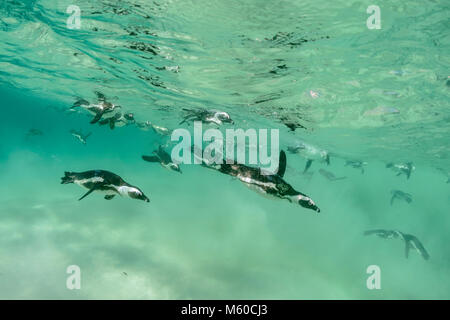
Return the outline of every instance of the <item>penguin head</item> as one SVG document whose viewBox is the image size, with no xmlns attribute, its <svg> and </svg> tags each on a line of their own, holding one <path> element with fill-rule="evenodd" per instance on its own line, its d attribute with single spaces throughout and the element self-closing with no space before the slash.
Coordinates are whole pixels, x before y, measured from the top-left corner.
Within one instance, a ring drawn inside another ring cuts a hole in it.
<svg viewBox="0 0 450 320">
<path fill-rule="evenodd" d="M 128 113 L 124 115 L 125 119 L 129 121 L 134 121 L 134 114 L 132 113 Z"/>
<path fill-rule="evenodd" d="M 231 118 L 229 114 L 225 112 L 216 112 L 215 117 L 215 118 L 219 120 L 220 122 L 229 123 L 233 124 L 234 122 Z"/>
<path fill-rule="evenodd" d="M 320 212 L 320 209 L 318 208 L 313 200 L 307 196 L 301 194 L 297 194 L 299 195 L 294 196 L 294 200 L 302 207 L 314 210 L 318 213 Z"/>
<path fill-rule="evenodd" d="M 135 187 L 128 189 L 128 196 L 133 199 L 142 200 L 146 202 L 150 202 L 149 198 L 146 196 L 145 195 L 142 191 Z"/>
</svg>

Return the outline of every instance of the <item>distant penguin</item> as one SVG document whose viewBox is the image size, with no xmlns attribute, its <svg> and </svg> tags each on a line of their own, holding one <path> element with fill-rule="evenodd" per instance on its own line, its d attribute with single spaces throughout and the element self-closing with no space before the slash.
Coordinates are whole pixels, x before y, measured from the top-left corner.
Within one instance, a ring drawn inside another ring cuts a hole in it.
<svg viewBox="0 0 450 320">
<path fill-rule="evenodd" d="M 392 190 L 391 192 L 392 196 L 391 199 L 390 204 L 393 205 L 395 199 L 398 199 L 406 201 L 407 203 L 411 203 L 412 202 L 412 198 L 411 194 L 403 192 L 404 191 L 398 190 Z"/>
<path fill-rule="evenodd" d="M 319 169 L 319 173 L 330 181 L 334 181 L 346 179 L 348 177 L 336 177 L 333 173 L 323 169 Z"/>
<path fill-rule="evenodd" d="M 287 127 L 291 130 L 289 131 L 294 131 L 298 128 L 307 129 L 305 126 L 301 125 L 298 121 L 291 119 L 290 119 L 286 117 L 280 117 L 281 122 Z"/>
<path fill-rule="evenodd" d="M 70 132 L 72 136 L 73 136 L 77 139 L 83 144 L 86 145 L 87 143 L 87 139 L 91 134 L 92 133 L 84 134 L 80 131 L 72 130 Z"/>
<path fill-rule="evenodd" d="M 181 173 L 183 173 L 182 172 L 178 164 L 175 164 L 172 160 L 171 156 L 161 147 L 163 146 L 159 146 L 157 150 L 153 151 L 154 156 L 148 156 L 144 155 L 143 154 L 142 159 L 148 162 L 152 162 L 159 163 L 165 168 L 171 170 Z"/>
<path fill-rule="evenodd" d="M 415 168 L 412 163 L 413 162 L 409 162 L 405 163 L 400 163 L 396 164 L 394 163 L 390 163 L 386 164 L 386 168 L 389 168 L 397 172 L 397 176 L 400 176 L 401 174 L 405 174 L 407 178 L 408 179 L 409 179 L 412 172 Z"/>
<path fill-rule="evenodd" d="M 408 258 L 409 256 L 409 249 L 413 249 L 417 252 L 427 261 L 430 257 L 427 251 L 423 245 L 418 239 L 418 238 L 412 235 L 403 233 L 399 231 L 395 230 L 386 230 L 378 229 L 376 230 L 369 230 L 364 232 L 364 235 L 370 235 L 374 234 L 382 238 L 389 239 L 393 238 L 394 239 L 402 239 L 405 243 L 405 257 Z"/>
<path fill-rule="evenodd" d="M 115 195 L 119 195 L 148 202 L 149 200 L 140 189 L 125 182 L 120 176 L 105 170 L 93 170 L 79 173 L 75 172 L 65 172 L 65 176 L 61 178 L 61 184 L 65 184 L 74 183 L 89 190 L 79 200 L 83 199 L 94 191 L 101 192 L 106 194 L 104 198 L 107 200 L 111 200 Z"/>
<path fill-rule="evenodd" d="M 202 123 L 211 124 L 221 125 L 224 123 L 229 123 L 233 124 L 234 122 L 230 116 L 227 112 L 215 110 L 200 109 L 196 110 L 183 108 L 183 112 L 184 110 L 187 114 L 179 124 L 182 124 L 189 121 L 201 121 Z"/>
<path fill-rule="evenodd" d="M 140 129 L 146 131 L 147 131 L 150 129 L 154 130 L 152 131 L 162 136 L 170 136 L 172 132 L 170 129 L 158 125 L 152 124 L 149 120 L 141 122 L 136 122 L 136 126 Z"/>
<path fill-rule="evenodd" d="M 111 130 L 115 129 L 115 127 L 121 127 L 129 125 L 136 123 L 133 113 L 129 113 L 123 114 L 120 112 L 113 115 L 115 116 L 110 118 L 104 119 L 99 121 L 99 125 L 104 125 L 109 124 Z"/>
<path fill-rule="evenodd" d="M 35 128 L 31 129 L 27 132 L 26 137 L 27 138 L 29 138 L 33 136 L 42 136 L 44 135 L 43 131 L 42 131 L 38 129 L 33 129 Z"/>
<path fill-rule="evenodd" d="M 319 148 L 304 142 L 299 142 L 295 146 L 291 146 L 287 148 L 288 152 L 295 154 L 299 154 L 308 161 L 305 166 L 303 173 L 307 172 L 311 165 L 314 160 L 322 161 L 327 163 L 327 165 L 330 165 L 330 156 L 328 151 Z"/>
<path fill-rule="evenodd" d="M 364 166 L 368 165 L 367 164 L 367 162 L 365 162 L 357 160 L 346 160 L 345 166 L 351 166 L 352 168 L 359 169 L 361 170 L 361 174 L 364 174 L 365 170 L 364 171 Z"/>
<path fill-rule="evenodd" d="M 80 107 L 88 111 L 94 115 L 94 117 L 90 123 L 93 124 L 97 123 L 102 117 L 106 118 L 110 118 L 115 116 L 116 111 L 121 107 L 106 101 L 106 97 L 100 92 L 94 92 L 97 96 L 98 102 L 97 104 L 90 104 L 87 100 L 83 99 L 78 99 L 73 105 L 70 109 L 74 109 Z"/>
<path fill-rule="evenodd" d="M 238 179 L 251 189 L 261 194 L 282 199 L 286 199 L 290 202 L 315 211 L 320 213 L 320 210 L 315 203 L 309 196 L 297 191 L 283 179 L 287 162 L 285 152 L 281 150 L 279 160 L 279 167 L 276 174 L 271 174 L 267 172 L 263 172 L 263 169 L 255 167 L 251 167 L 244 164 L 230 164 L 225 161 L 221 164 L 209 163 L 207 161 L 203 161 L 203 166 L 220 172 L 229 175 Z"/>
</svg>

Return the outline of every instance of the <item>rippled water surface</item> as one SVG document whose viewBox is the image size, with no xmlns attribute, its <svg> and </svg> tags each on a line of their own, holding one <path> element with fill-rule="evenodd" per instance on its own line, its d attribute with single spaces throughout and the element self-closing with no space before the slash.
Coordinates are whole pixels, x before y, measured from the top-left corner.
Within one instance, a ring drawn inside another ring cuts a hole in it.
<svg viewBox="0 0 450 320">
<path fill-rule="evenodd" d="M 449 204 L 450 150 L 449 75 L 449 1 L 372 1 L 158 0 L 95 0 L 0 0 L 0 90 L 1 94 L 0 143 L 0 298 L 187 299 L 312 299 L 389 299 L 450 298 Z M 304 175 L 306 159 L 288 152 L 285 178 L 294 188 L 312 197 L 321 209 L 320 215 L 283 200 L 271 200 L 251 191 L 234 178 L 197 166 L 182 165 L 182 175 L 140 159 L 170 138 L 134 125 L 115 128 L 88 123 L 92 118 L 87 112 L 69 110 L 78 98 L 95 102 L 97 90 L 138 120 L 171 129 L 192 129 L 192 124 L 180 124 L 188 109 L 205 108 L 227 111 L 235 122 L 219 128 L 279 129 L 282 150 L 303 141 L 328 151 L 331 165 L 315 161 Z M 85 191 L 76 186 L 59 184 L 64 171 L 84 171 L 94 169 L 110 170 L 145 191 L 151 203 L 122 198 L 106 201 L 97 193 L 77 202 Z M 427 261 L 413 250 L 406 259 L 402 240 L 362 235 L 369 229 L 397 230 L 417 237 L 431 256 Z M 81 267 L 81 290 L 66 289 L 66 267 L 73 264 Z M 381 290 L 369 290 L 366 285 L 368 265 L 379 265 L 381 272 Z M 381 30 L 367 29 L 368 5 L 379 4 L 381 11 Z M 66 8 L 71 4 L 81 8 L 81 29 L 68 29 Z M 415 168 L 409 179 L 385 167 L 389 163 L 413 163 Z M 400 190 L 413 196 L 411 202 L 396 200 L 391 206 L 391 190 Z M 85 146 L 70 134 L 71 129 L 91 133 Z M 364 161 L 364 172 L 345 164 L 349 160 Z M 320 169 L 346 179 L 329 181 Z"/>
</svg>

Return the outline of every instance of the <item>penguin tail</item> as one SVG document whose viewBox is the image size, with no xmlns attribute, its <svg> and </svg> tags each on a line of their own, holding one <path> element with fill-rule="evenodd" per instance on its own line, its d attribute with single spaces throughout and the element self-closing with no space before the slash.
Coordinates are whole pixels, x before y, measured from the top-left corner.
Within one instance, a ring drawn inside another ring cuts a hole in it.
<svg viewBox="0 0 450 320">
<path fill-rule="evenodd" d="M 65 176 L 61 178 L 61 184 L 66 184 L 73 183 L 75 179 L 74 180 L 74 176 L 72 172 L 65 172 Z"/>
</svg>

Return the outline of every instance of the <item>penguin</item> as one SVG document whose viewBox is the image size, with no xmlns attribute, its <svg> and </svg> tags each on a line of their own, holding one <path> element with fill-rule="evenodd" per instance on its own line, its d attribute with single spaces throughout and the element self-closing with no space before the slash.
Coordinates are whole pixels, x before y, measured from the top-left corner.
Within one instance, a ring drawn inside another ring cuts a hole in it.
<svg viewBox="0 0 450 320">
<path fill-rule="evenodd" d="M 307 128 L 294 120 L 290 119 L 289 119 L 286 117 L 280 117 L 281 122 L 287 127 L 291 130 L 289 131 L 294 131 L 298 128 L 304 129 L 308 129 Z"/>
<path fill-rule="evenodd" d="M 33 129 L 35 128 L 31 129 L 30 129 L 25 136 L 27 137 L 25 138 L 29 138 L 33 136 L 43 136 L 44 132 L 38 129 Z"/>
<path fill-rule="evenodd" d="M 178 164 L 173 163 L 171 156 L 163 149 L 161 145 L 160 145 L 157 150 L 153 151 L 154 156 L 149 156 L 143 155 L 142 158 L 144 161 L 151 162 L 157 162 L 161 164 L 164 168 L 175 171 L 181 173 L 183 173 L 182 172 Z"/>
<path fill-rule="evenodd" d="M 418 238 L 412 235 L 403 233 L 399 231 L 395 230 L 386 230 L 379 229 L 375 230 L 369 230 L 364 232 L 364 235 L 370 235 L 374 234 L 382 238 L 389 239 L 402 239 L 405 243 L 405 257 L 408 258 L 409 256 L 409 249 L 413 249 L 421 255 L 423 259 L 428 260 L 430 256 L 429 254 L 423 245 L 418 239 Z"/>
<path fill-rule="evenodd" d="M 152 130 L 156 133 L 162 136 L 170 136 L 172 132 L 172 130 L 168 129 L 168 128 L 152 124 Z"/>
<path fill-rule="evenodd" d="M 90 123 L 93 124 L 97 123 L 102 117 L 107 118 L 114 117 L 116 111 L 122 106 L 116 105 L 106 101 L 106 97 L 101 93 L 96 91 L 95 93 L 98 100 L 98 104 L 90 104 L 87 100 L 83 99 L 79 99 L 75 102 L 71 108 L 72 110 L 78 107 L 80 107 L 88 111 L 94 115 L 94 117 Z"/>
<path fill-rule="evenodd" d="M 386 164 L 386 168 L 389 168 L 397 172 L 397 175 L 395 176 L 400 176 L 401 174 L 405 174 L 407 178 L 408 179 L 409 179 L 412 172 L 415 168 L 412 163 L 413 162 L 408 162 L 406 163 L 400 163 L 396 164 L 394 163 L 390 163 Z"/>
<path fill-rule="evenodd" d="M 364 235 L 370 235 L 374 234 L 378 236 L 379 237 L 386 239 L 398 238 L 399 235 L 398 232 L 389 230 L 377 229 L 375 230 L 369 230 L 364 232 Z"/>
<path fill-rule="evenodd" d="M 121 127 L 136 123 L 133 113 L 129 113 L 123 114 L 121 112 L 117 113 L 113 116 L 113 117 L 105 119 L 103 119 L 99 121 L 99 125 L 104 125 L 109 124 L 111 130 L 112 130 L 116 127 Z"/>
<path fill-rule="evenodd" d="M 115 195 L 119 195 L 148 202 L 150 201 L 139 188 L 126 183 L 121 177 L 111 172 L 103 170 L 93 170 L 79 173 L 75 172 L 65 172 L 65 176 L 61 178 L 61 184 L 65 184 L 74 183 L 89 190 L 80 198 L 77 200 L 82 200 L 94 191 L 106 193 L 104 199 L 109 200 L 113 199 Z"/>
<path fill-rule="evenodd" d="M 359 169 L 361 170 L 361 174 L 363 174 L 365 173 L 364 166 L 368 165 L 367 164 L 367 162 L 365 162 L 357 160 L 346 160 L 345 166 L 350 166 L 355 169 Z"/>
<path fill-rule="evenodd" d="M 207 124 L 215 124 L 220 126 L 224 123 L 235 124 L 228 113 L 223 111 L 213 110 L 208 110 L 203 108 L 198 110 L 188 109 L 184 108 L 183 110 L 187 113 L 183 120 L 179 123 L 180 125 L 188 121 L 200 121 Z"/>
<path fill-rule="evenodd" d="M 328 151 L 319 148 L 309 144 L 301 142 L 294 146 L 287 147 L 288 152 L 295 154 L 299 154 L 307 160 L 305 167 L 303 172 L 305 173 L 310 167 L 313 161 L 316 160 L 323 161 L 330 165 L 330 156 Z"/>
<path fill-rule="evenodd" d="M 285 151 L 280 151 L 279 166 L 278 170 L 276 174 L 271 174 L 258 167 L 251 167 L 244 164 L 234 163 L 231 164 L 224 160 L 222 164 L 209 163 L 202 158 L 202 166 L 212 169 L 239 179 L 242 182 L 249 188 L 263 195 L 287 200 L 292 203 L 297 204 L 305 208 L 315 210 L 318 214 L 321 210 L 310 197 L 296 190 L 283 179 L 286 168 L 287 161 Z"/>
<path fill-rule="evenodd" d="M 72 136 L 73 136 L 79 140 L 82 144 L 86 145 L 87 141 L 86 142 L 87 138 L 91 135 L 91 132 L 85 135 L 80 131 L 72 130 L 70 132 Z"/>
<path fill-rule="evenodd" d="M 334 181 L 346 179 L 348 177 L 336 177 L 333 173 L 323 169 L 319 169 L 319 173 L 330 181 Z"/>
<path fill-rule="evenodd" d="M 153 131 L 154 132 L 162 136 L 170 136 L 172 132 L 171 130 L 165 127 L 160 126 L 152 124 L 149 120 L 142 122 L 136 122 L 136 126 L 140 129 L 146 131 L 148 131 L 148 129 L 152 129 Z"/>
<path fill-rule="evenodd" d="M 412 198 L 411 194 L 403 192 L 404 191 L 398 190 L 392 190 L 391 193 L 392 195 L 390 203 L 392 207 L 393 204 L 395 199 L 400 199 L 406 201 L 407 203 L 411 203 L 412 202 Z"/>
</svg>

